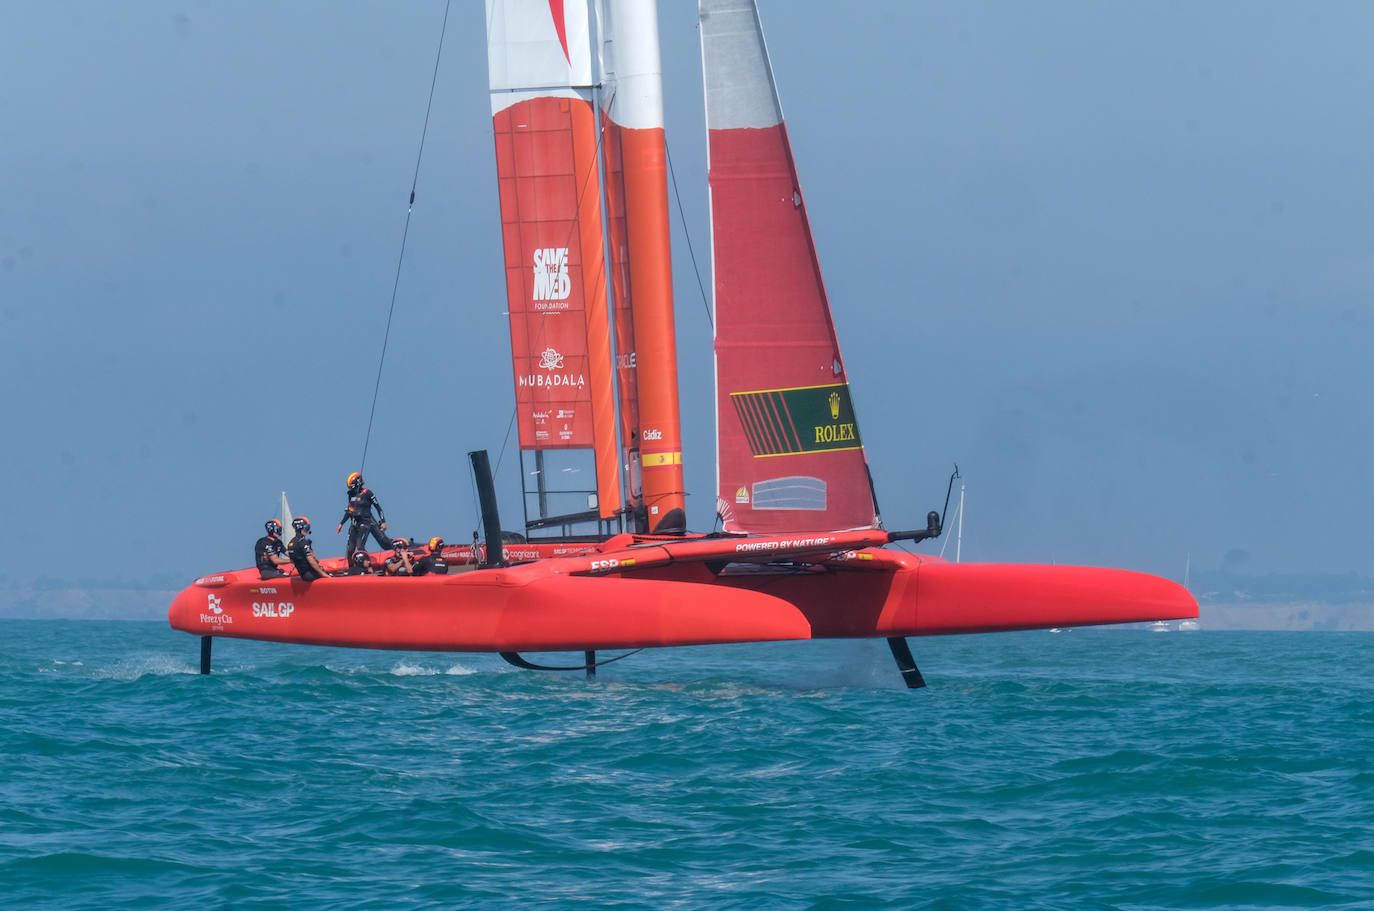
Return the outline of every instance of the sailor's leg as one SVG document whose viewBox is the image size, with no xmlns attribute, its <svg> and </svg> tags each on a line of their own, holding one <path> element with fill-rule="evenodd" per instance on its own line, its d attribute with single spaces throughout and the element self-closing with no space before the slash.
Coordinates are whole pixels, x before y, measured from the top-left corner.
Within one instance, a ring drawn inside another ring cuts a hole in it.
<svg viewBox="0 0 1374 911">
<path fill-rule="evenodd" d="M 363 542 L 365 545 L 366 539 L 366 535 L 369 531 L 381 549 L 387 550 L 392 548 L 392 539 L 384 533 L 378 525 L 371 525 L 364 533 Z"/>
<path fill-rule="evenodd" d="M 212 636 L 201 636 L 201 650 L 200 673 L 204 675 L 210 674 L 211 670 L 211 666 Z"/>
</svg>

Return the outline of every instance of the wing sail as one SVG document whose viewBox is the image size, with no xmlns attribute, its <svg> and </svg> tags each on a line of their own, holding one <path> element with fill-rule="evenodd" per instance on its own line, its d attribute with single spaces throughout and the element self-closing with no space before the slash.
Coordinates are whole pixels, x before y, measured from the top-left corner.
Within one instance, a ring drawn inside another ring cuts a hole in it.
<svg viewBox="0 0 1374 911">
<path fill-rule="evenodd" d="M 587 0 L 487 0 L 489 68 L 517 414 L 528 530 L 572 531 L 615 519 L 622 507 L 608 310 L 595 107 L 592 94 L 598 75 L 594 16 Z"/>
</svg>

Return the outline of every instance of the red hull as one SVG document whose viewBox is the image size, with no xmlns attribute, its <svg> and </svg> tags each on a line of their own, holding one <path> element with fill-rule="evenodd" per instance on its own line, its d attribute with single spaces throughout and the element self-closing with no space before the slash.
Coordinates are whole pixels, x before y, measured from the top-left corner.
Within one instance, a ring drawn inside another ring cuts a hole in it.
<svg viewBox="0 0 1374 911">
<path fill-rule="evenodd" d="M 252 569 L 204 577 L 177 595 L 168 613 L 172 627 L 192 634 L 363 648 L 474 652 L 581 650 L 820 638 L 903 637 L 1196 618 L 1198 606 L 1186 589 L 1165 579 L 1135 572 L 1085 567 L 954 563 L 860 544 L 880 532 L 849 532 L 812 539 L 781 539 L 787 554 L 807 554 L 805 561 L 738 566 L 718 575 L 711 570 L 713 557 L 741 559 L 740 545 L 757 546 L 761 539 L 703 539 L 603 549 L 599 555 L 548 559 L 519 566 L 421 578 L 344 577 L 305 583 L 295 577 L 261 582 Z M 830 553 L 815 551 L 829 541 Z"/>
</svg>

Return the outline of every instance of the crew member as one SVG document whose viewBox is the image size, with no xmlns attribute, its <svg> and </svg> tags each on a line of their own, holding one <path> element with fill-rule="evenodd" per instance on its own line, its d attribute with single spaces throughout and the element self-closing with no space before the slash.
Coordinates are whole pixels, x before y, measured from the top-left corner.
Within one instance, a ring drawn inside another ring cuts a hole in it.
<svg viewBox="0 0 1374 911">
<path fill-rule="evenodd" d="M 309 535 L 311 528 L 308 518 L 300 516 L 293 519 L 292 524 L 296 534 L 288 550 L 288 556 L 296 568 L 302 581 L 311 582 L 328 575 L 314 554 Z"/>
<path fill-rule="evenodd" d="M 279 520 L 271 519 L 265 523 L 266 535 L 259 538 L 255 544 L 255 562 L 262 580 L 281 577 L 287 575 L 279 567 L 291 564 L 285 546 L 281 540 L 282 526 Z"/>
<path fill-rule="evenodd" d="M 409 576 L 414 574 L 414 566 L 411 555 L 408 551 L 409 543 L 405 538 L 399 537 L 392 540 L 394 551 L 393 556 L 387 559 L 384 564 L 384 574 L 388 576 Z"/>
<path fill-rule="evenodd" d="M 428 543 L 428 553 L 417 562 L 414 569 L 414 575 L 419 576 L 430 574 L 445 574 L 449 573 L 449 567 L 441 552 L 444 542 L 442 538 L 437 536 L 431 538 Z"/>
<path fill-rule="evenodd" d="M 346 479 L 348 502 L 344 515 L 336 529 L 336 534 L 340 533 L 345 522 L 351 522 L 346 553 L 351 561 L 352 554 L 364 545 L 370 533 L 381 548 L 391 548 L 391 541 L 385 534 L 387 525 L 381 504 L 373 492 L 365 487 L 361 473 L 353 472 Z"/>
<path fill-rule="evenodd" d="M 359 575 L 378 575 L 378 573 L 373 567 L 371 563 L 370 557 L 366 551 L 358 550 L 352 556 L 346 575 L 352 576 Z"/>
</svg>

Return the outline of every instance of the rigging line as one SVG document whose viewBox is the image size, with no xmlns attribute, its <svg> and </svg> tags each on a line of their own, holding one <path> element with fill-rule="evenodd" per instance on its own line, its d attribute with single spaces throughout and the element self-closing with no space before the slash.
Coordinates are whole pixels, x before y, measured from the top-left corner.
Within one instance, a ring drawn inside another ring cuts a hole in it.
<svg viewBox="0 0 1374 911">
<path fill-rule="evenodd" d="M 359 470 L 364 470 L 378 398 L 380 383 L 394 312 L 409 226 L 414 205 L 419 173 L 430 117 L 449 14 L 451 0 L 446 0 L 445 10 L 422 131 L 409 199 L 407 212 L 394 279 L 384 338 L 380 356 L 361 461 Z"/>
<path fill-rule="evenodd" d="M 714 332 L 714 326 L 709 303 L 705 291 L 686 220 L 681 200 L 676 177 L 668 147 L 667 139 L 665 134 L 664 144 L 665 148 L 665 154 L 673 184 L 674 193 L 683 230 L 706 315 L 709 324 Z"/>
</svg>

